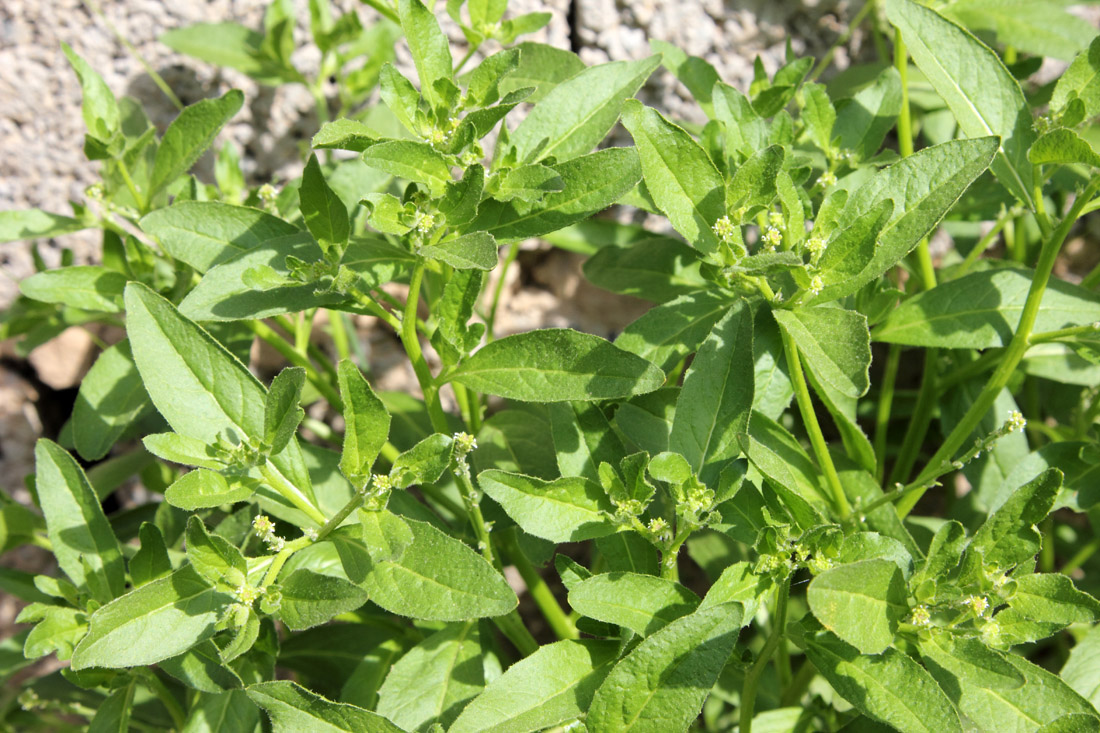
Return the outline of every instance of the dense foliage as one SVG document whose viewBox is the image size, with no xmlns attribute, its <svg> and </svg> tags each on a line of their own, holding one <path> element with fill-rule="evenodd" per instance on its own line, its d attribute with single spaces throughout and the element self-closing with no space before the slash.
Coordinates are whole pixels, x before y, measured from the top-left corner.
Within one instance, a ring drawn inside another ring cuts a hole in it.
<svg viewBox="0 0 1100 733">
<path fill-rule="evenodd" d="M 299 181 L 247 186 L 232 144 L 219 149 L 212 184 L 189 173 L 244 101 L 238 90 L 185 107 L 162 134 L 69 48 L 64 49 L 84 89 L 85 150 L 104 175 L 71 217 L 39 211 L 0 211 L 0 242 L 102 229 L 102 263 L 39 269 L 3 317 L 0 333 L 25 353 L 73 325 L 124 324 L 127 336 L 98 355 L 60 437 L 38 441 L 30 509 L 4 497 L 1 549 L 33 544 L 53 552 L 59 573 L 35 576 L 0 568 L 0 588 L 28 603 L 18 620 L 30 627 L 0 645 L 0 674 L 11 679 L 2 724 L 13 730 L 344 731 L 729 730 L 1100 731 L 1100 571 L 1094 525 L 1100 517 L 1100 267 L 1061 279 L 1051 274 L 1077 221 L 1099 206 L 1100 39 L 1056 0 L 869 3 L 858 17 L 893 56 L 816 83 L 828 64 L 794 57 L 769 77 L 761 63 L 748 93 L 723 82 L 708 62 L 656 41 L 650 58 L 587 66 L 572 52 L 515 39 L 546 24 L 548 14 L 509 16 L 502 0 L 447 1 L 468 43 L 454 55 L 433 11 L 418 0 L 370 0 L 384 18 L 371 26 L 310 0 L 311 35 L 323 58 L 314 77 L 293 68 L 294 4 L 275 0 L 260 31 L 226 23 L 175 30 L 163 39 L 173 48 L 271 84 L 305 84 L 322 119 Z M 612 342 L 567 328 L 499 336 L 493 329 L 503 281 L 488 272 L 514 266 L 520 242 L 537 237 L 588 256 L 584 275 L 597 286 L 655 304 Z M 419 395 L 376 391 L 348 314 L 370 315 L 400 339 L 420 387 Z M 676 121 L 632 98 L 662 65 L 695 96 L 706 124 Z M 105 514 L 102 501 L 133 477 L 164 500 Z M 256 338 L 275 348 L 289 365 L 265 385 L 248 367 Z M 592 217 L 615 203 L 640 208 L 668 222 L 660 231 Z M 1044 55 L 1073 62 L 1055 83 L 1030 81 Z M 401 37 L 414 61 L 416 83 L 392 64 Z M 20 671 L 47 654 L 66 663 L 36 675 Z M 527 587 L 523 608 L 503 569 L 511 566 Z M 619 121 L 632 145 L 603 146 Z M 929 252 L 933 235 L 949 243 L 937 263 Z"/>
</svg>

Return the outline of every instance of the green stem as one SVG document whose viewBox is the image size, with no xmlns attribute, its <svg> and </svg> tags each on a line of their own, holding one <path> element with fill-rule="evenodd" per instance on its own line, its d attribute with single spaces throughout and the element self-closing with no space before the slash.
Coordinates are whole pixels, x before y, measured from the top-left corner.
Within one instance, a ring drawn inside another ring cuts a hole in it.
<svg viewBox="0 0 1100 733">
<path fill-rule="evenodd" d="M 1007 212 L 1003 212 L 994 224 L 990 231 L 986 233 L 965 257 L 962 263 L 954 272 L 954 279 L 957 279 L 968 273 L 984 252 L 995 242 L 998 235 L 1008 222 L 1009 216 Z"/>
<path fill-rule="evenodd" d="M 1053 518 L 1049 516 L 1042 521 L 1040 529 L 1042 541 L 1038 562 L 1040 572 L 1049 573 L 1054 572 L 1055 560 L 1054 533 L 1054 525 Z"/>
<path fill-rule="evenodd" d="M 891 484 L 903 481 L 909 475 L 918 456 L 936 407 L 938 393 L 936 387 L 936 363 L 938 359 L 938 350 L 929 348 L 925 350 L 922 378 L 914 413 L 911 417 L 889 480 Z"/>
<path fill-rule="evenodd" d="M 972 433 L 993 405 L 997 397 L 1007 384 L 1030 345 L 1030 338 L 1054 264 L 1061 247 L 1085 205 L 1100 187 L 1100 177 L 1091 182 L 1084 193 L 1078 197 L 1071 209 L 1043 245 L 1024 307 L 1016 331 L 997 368 L 978 397 L 952 431 L 918 477 L 918 481 L 936 471 L 937 467 L 953 455 Z M 898 514 L 904 518 L 920 498 L 923 490 L 908 495 L 898 502 Z"/>
<path fill-rule="evenodd" d="M 141 214 L 147 213 L 147 209 L 148 203 L 143 195 L 137 188 L 132 178 L 129 170 L 122 155 L 116 159 L 116 161 L 119 171 L 123 179 Z"/>
<path fill-rule="evenodd" d="M 1063 567 L 1060 572 L 1067 575 L 1071 574 L 1080 567 L 1100 549 L 1100 538 L 1094 538 L 1079 549 Z"/>
<path fill-rule="evenodd" d="M 264 480 L 277 492 L 319 525 L 324 525 L 328 519 L 323 513 L 313 505 L 301 491 L 278 472 L 269 463 L 259 467 L 259 471 Z"/>
<path fill-rule="evenodd" d="M 1083 287 L 1090 290 L 1094 289 L 1098 285 L 1100 285 L 1100 264 L 1097 264 L 1082 280 L 1080 284 Z"/>
<path fill-rule="evenodd" d="M 574 623 L 563 610 L 546 583 L 527 557 L 516 540 L 514 530 L 509 530 L 498 536 L 509 559 L 523 578 L 529 593 L 549 625 L 560 640 L 579 639 L 579 633 Z"/>
<path fill-rule="evenodd" d="M 186 716 L 177 699 L 152 670 L 148 668 L 139 668 L 135 670 L 140 676 L 143 682 L 164 706 L 172 719 L 176 731 L 182 731 L 185 724 Z"/>
<path fill-rule="evenodd" d="M 330 426 L 324 422 L 307 416 L 302 422 L 302 426 L 315 434 L 320 439 L 331 444 L 338 446 L 342 445 L 342 437 Z"/>
<path fill-rule="evenodd" d="M 400 24 L 400 19 L 394 10 L 393 7 L 382 0 L 362 0 L 363 3 L 374 9 L 387 19 L 395 23 Z"/>
<path fill-rule="evenodd" d="M 1031 345 L 1048 342 L 1057 341 L 1083 335 L 1097 335 L 1100 331 L 1100 323 L 1093 323 L 1093 324 L 1071 327 L 1038 333 L 1033 335 L 1030 340 Z"/>
<path fill-rule="evenodd" d="M 499 274 L 497 282 L 495 286 L 490 308 L 486 321 L 486 336 L 489 341 L 493 340 L 495 337 L 494 331 L 495 321 L 500 300 L 506 279 L 510 267 L 518 255 L 519 247 L 519 242 L 513 242 L 510 246 L 504 261 L 499 270 Z"/>
<path fill-rule="evenodd" d="M 498 628 L 513 644 L 520 653 L 525 657 L 537 652 L 540 646 L 523 623 L 517 611 L 514 610 L 503 616 L 496 617 L 492 620 Z"/>
<path fill-rule="evenodd" d="M 330 518 L 318 532 L 315 541 L 316 542 L 323 540 L 333 531 L 338 528 L 347 517 L 362 505 L 366 496 L 361 492 L 357 491 L 355 495 L 335 514 Z"/>
<path fill-rule="evenodd" d="M 781 698 L 780 707 L 788 707 L 797 706 L 803 695 L 811 682 L 817 674 L 817 668 L 807 659 L 800 667 L 791 682 L 784 691 Z"/>
<path fill-rule="evenodd" d="M 794 387 L 796 399 L 815 455 L 826 477 L 827 485 L 834 510 L 843 518 L 848 518 L 851 508 L 843 489 L 816 416 L 796 347 L 791 338 L 784 330 L 780 329 L 781 337 L 792 383 Z"/>
<path fill-rule="evenodd" d="M 272 560 L 261 584 L 261 588 L 267 588 L 275 582 L 282 568 L 290 557 L 298 551 L 312 544 L 312 540 L 307 537 L 303 536 L 289 543 L 279 552 L 275 556 Z"/>
<path fill-rule="evenodd" d="M 308 356 L 308 349 L 310 338 L 312 331 L 312 322 L 317 310 L 313 308 L 301 312 L 295 323 L 294 332 L 294 347 L 302 356 Z"/>
<path fill-rule="evenodd" d="M 257 336 L 272 346 L 290 363 L 305 369 L 307 378 L 310 382 L 330 404 L 335 410 L 343 411 L 343 402 L 337 390 L 318 371 L 309 358 L 299 351 L 276 331 L 261 320 L 245 320 L 245 324 Z"/>
<path fill-rule="evenodd" d="M 900 30 L 896 30 L 894 45 L 894 64 L 900 76 L 902 95 L 902 101 L 897 123 L 897 133 L 900 156 L 905 157 L 911 156 L 914 151 L 908 85 L 908 58 L 907 49 L 902 38 Z"/>
<path fill-rule="evenodd" d="M 350 354 L 349 340 L 343 312 L 336 310 L 328 310 L 328 317 L 330 328 L 330 334 L 339 359 L 341 360 L 349 358 Z"/>
<path fill-rule="evenodd" d="M 771 632 L 754 664 L 746 674 L 743 685 L 740 703 L 740 722 L 739 733 L 751 733 L 751 729 L 758 686 L 760 679 L 772 656 L 783 639 L 785 631 L 790 578 L 788 577 L 780 585 L 777 591 L 776 607 Z"/>
<path fill-rule="evenodd" d="M 1003 353 L 1003 349 L 988 349 L 978 358 L 966 364 L 954 368 L 937 380 L 937 393 L 940 398 L 950 389 L 960 384 L 978 376 L 993 368 L 999 361 Z"/>
<path fill-rule="evenodd" d="M 416 326 L 417 320 L 416 316 L 422 282 L 425 270 L 423 263 L 418 263 L 410 279 L 409 290 L 401 325 L 400 337 L 420 385 L 434 430 L 441 433 L 449 433 L 449 425 L 438 399 L 438 388 L 434 382 L 421 348 Z"/>
<path fill-rule="evenodd" d="M 876 0 L 866 0 L 863 6 L 853 18 L 845 30 L 836 39 L 805 81 L 810 82 L 815 81 L 831 63 L 839 46 L 847 42 L 855 28 L 859 26 L 875 5 Z"/>
<path fill-rule="evenodd" d="M 476 52 L 479 46 L 480 45 L 470 45 L 466 53 L 455 67 L 454 70 L 454 74 L 457 75 L 473 56 Z"/>
<path fill-rule="evenodd" d="M 353 287 L 348 290 L 348 294 L 358 303 L 367 309 L 371 314 L 380 319 L 388 325 L 396 332 L 400 333 L 401 329 L 401 323 L 393 314 L 386 310 L 369 295 Z"/>
<path fill-rule="evenodd" d="M 873 441 L 874 451 L 876 458 L 876 480 L 880 482 L 884 476 L 887 445 L 888 431 L 897 375 L 900 362 L 901 346 L 891 343 L 887 356 L 883 377 L 883 384 L 879 394 L 879 401 L 877 407 L 875 432 Z"/>
</svg>

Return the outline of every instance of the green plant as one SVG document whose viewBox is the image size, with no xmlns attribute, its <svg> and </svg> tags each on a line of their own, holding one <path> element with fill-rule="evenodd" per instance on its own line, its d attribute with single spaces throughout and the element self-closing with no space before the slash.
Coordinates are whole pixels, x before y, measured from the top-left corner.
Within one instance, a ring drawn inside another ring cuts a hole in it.
<svg viewBox="0 0 1100 733">
<path fill-rule="evenodd" d="M 3 589 L 29 602 L 19 621 L 36 625 L 12 641 L 30 660 L 53 653 L 69 667 L 28 681 L 6 707 L 6 723 L 24 730 L 90 723 L 93 729 L 256 730 L 265 712 L 274 730 L 752 730 L 864 730 L 881 723 L 905 731 L 1098 729 L 1097 544 L 1100 267 L 1075 285 L 1051 274 L 1075 222 L 1100 205 L 1094 120 L 1100 113 L 1100 43 L 1068 32 L 1060 2 L 1044 2 L 1027 33 L 1005 19 L 999 3 L 970 0 L 935 10 L 908 0 L 887 0 L 875 28 L 894 27 L 894 58 L 825 86 L 808 80 L 813 60 L 792 58 L 769 79 L 761 64 L 748 95 L 722 82 L 707 62 L 657 42 L 652 58 L 587 67 L 572 53 L 529 42 L 499 51 L 458 75 L 485 37 L 509 42 L 546 18 L 504 20 L 504 3 L 448 3 L 471 45 L 458 69 L 433 13 L 418 0 L 371 4 L 399 23 L 414 58 L 420 89 L 388 63 L 377 66 L 381 100 L 401 131 L 384 135 L 368 113 L 323 124 L 311 147 L 356 153 L 324 163 L 311 155 L 298 183 L 248 190 L 224 163 L 215 188 L 186 173 L 242 103 L 237 91 L 187 107 L 159 140 L 134 103 L 116 100 L 94 71 L 68 52 L 85 89 L 86 151 L 104 162 L 104 181 L 74 219 L 41 212 L 0 212 L 3 239 L 52 236 L 92 225 L 103 230 L 103 265 L 46 269 L 27 279 L 1 327 L 25 351 L 75 324 L 125 324 L 127 338 L 99 355 L 59 441 L 40 440 L 32 489 L 40 514 L 8 500 L 3 548 L 32 543 L 53 551 L 60 576 L 0 571 Z M 488 292 L 488 270 L 513 266 L 519 242 L 536 236 L 590 255 L 584 273 L 595 285 L 656 303 L 613 342 L 565 328 L 494 337 L 500 286 Z M 354 358 L 344 313 L 373 315 L 402 340 L 422 395 L 376 393 Z M 704 125 L 679 124 L 631 98 L 661 63 L 690 89 L 708 118 Z M 1038 66 L 1018 53 L 1063 53 L 1072 41 L 1083 48 L 1056 84 L 1020 86 Z M 165 500 L 107 516 L 99 502 L 133 474 Z M 590 217 L 616 202 L 664 216 L 678 237 Z M 290 365 L 265 386 L 245 366 L 256 336 L 275 347 Z M 218 62 L 274 64 L 271 23 Z M 924 350 L 918 389 L 901 390 L 903 347 Z M 504 566 L 522 575 L 534 607 L 521 614 Z M 936 268 L 927 239 L 940 229 L 955 243 Z M 635 144 L 595 150 L 620 119 Z M 1011 43 L 1003 59 L 956 21 Z M 342 416 L 343 431 L 304 413 L 318 409 Z M 312 339 L 320 311 L 328 312 L 328 341 Z M 518 106 L 532 103 L 521 123 L 501 124 Z M 1003 232 L 1006 257 L 983 257 Z M 872 384 L 872 341 L 885 362 Z M 487 396 L 504 397 L 507 406 L 489 414 Z M 568 614 L 548 577 L 567 589 Z M 381 286 L 408 284 L 403 301 Z"/>
</svg>

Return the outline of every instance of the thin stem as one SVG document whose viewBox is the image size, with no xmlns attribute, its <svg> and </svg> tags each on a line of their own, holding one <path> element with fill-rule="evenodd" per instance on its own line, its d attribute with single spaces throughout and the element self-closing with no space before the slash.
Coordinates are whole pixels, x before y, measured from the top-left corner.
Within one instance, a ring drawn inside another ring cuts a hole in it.
<svg viewBox="0 0 1100 733">
<path fill-rule="evenodd" d="M 887 446 L 888 431 L 897 375 L 900 362 L 901 347 L 896 344 L 891 344 L 888 351 L 883 377 L 883 383 L 879 396 L 879 400 L 877 408 L 875 433 L 873 440 L 874 452 L 876 456 L 876 480 L 881 482 L 884 475 Z"/>
<path fill-rule="evenodd" d="M 495 338 L 494 327 L 500 300 L 505 283 L 506 278 L 510 267 L 518 255 L 519 247 L 519 242 L 513 242 L 510 246 L 504 261 L 499 270 L 499 276 L 495 286 L 490 308 L 486 321 L 486 334 L 487 340 L 491 341 Z"/>
<path fill-rule="evenodd" d="M 312 540 L 307 537 L 303 536 L 289 543 L 279 552 L 275 556 L 272 560 L 261 584 L 261 588 L 266 588 L 274 583 L 286 562 L 294 553 L 312 544 Z"/>
<path fill-rule="evenodd" d="M 174 726 L 177 731 L 183 730 L 186 718 L 185 714 L 177 699 L 154 672 L 148 668 L 139 668 L 135 670 L 140 676 L 143 682 L 164 706 L 172 719 Z"/>
<path fill-rule="evenodd" d="M 277 471 L 268 463 L 259 467 L 259 471 L 264 480 L 277 492 L 319 525 L 324 525 L 328 518 L 316 507 L 312 504 L 304 494 Z"/>
<path fill-rule="evenodd" d="M 1097 264 L 1082 280 L 1080 284 L 1083 287 L 1090 290 L 1094 289 L 1098 285 L 1100 285 L 1100 264 Z"/>
<path fill-rule="evenodd" d="M 400 24 L 400 19 L 394 10 L 393 7 L 382 0 L 362 0 L 362 2 L 377 11 L 386 18 L 395 23 Z"/>
<path fill-rule="evenodd" d="M 420 385 L 434 430 L 443 433 L 449 432 L 448 422 L 438 399 L 438 390 L 422 352 L 416 326 L 417 321 L 416 316 L 419 297 L 425 269 L 422 262 L 415 267 L 410 280 L 409 291 L 401 324 L 400 337 Z"/>
<path fill-rule="evenodd" d="M 1079 549 L 1062 568 L 1060 572 L 1067 575 L 1071 574 L 1079 568 L 1100 549 L 1100 538 L 1095 537 Z"/>
<path fill-rule="evenodd" d="M 836 39 L 808 77 L 806 81 L 811 82 L 815 81 L 831 63 L 839 46 L 847 42 L 855 28 L 859 26 L 875 4 L 875 0 L 866 0 L 863 6 L 853 18 L 845 30 Z"/>
<path fill-rule="evenodd" d="M 343 312 L 336 310 L 328 310 L 328 318 L 331 338 L 339 359 L 342 360 L 349 358 L 350 354 L 349 340 Z"/>
<path fill-rule="evenodd" d="M 936 374 L 936 363 L 938 359 L 938 350 L 929 348 L 925 352 L 922 380 L 914 412 L 909 422 L 900 451 L 890 475 L 890 484 L 902 481 L 909 475 L 916 460 L 930 424 L 937 403 Z"/>
<path fill-rule="evenodd" d="M 454 74 L 458 74 L 462 69 L 470 60 L 479 48 L 479 45 L 475 45 L 471 44 L 466 53 L 454 68 Z"/>
<path fill-rule="evenodd" d="M 366 496 L 361 492 L 357 491 L 355 495 L 335 514 L 330 518 L 318 532 L 314 541 L 318 542 L 324 539 L 333 531 L 338 528 L 347 517 L 362 505 Z"/>
<path fill-rule="evenodd" d="M 754 664 L 746 674 L 743 685 L 740 703 L 740 722 L 739 733 L 751 733 L 751 729 L 758 684 L 765 669 L 776 649 L 782 641 L 785 631 L 790 578 L 788 577 L 779 586 L 777 590 L 776 607 L 773 619 L 773 626 L 771 632 Z"/>
<path fill-rule="evenodd" d="M 459 489 L 470 521 L 478 541 L 478 549 L 487 561 L 499 570 L 502 568 L 500 561 L 494 554 L 491 540 L 487 526 L 480 508 L 478 499 L 479 495 L 473 486 L 468 472 L 460 468 L 455 473 Z"/>
<path fill-rule="evenodd" d="M 348 294 L 358 303 L 367 309 L 373 315 L 389 325 L 395 331 L 400 333 L 401 329 L 401 321 L 391 313 L 384 308 L 369 295 L 361 291 L 357 288 L 352 287 L 348 289 Z"/>
<path fill-rule="evenodd" d="M 909 157 L 914 151 L 908 85 L 908 58 L 907 49 L 902 38 L 900 30 L 896 30 L 894 44 L 894 64 L 900 76 L 902 96 L 902 101 L 897 124 L 897 133 L 900 153 L 902 157 Z"/>
<path fill-rule="evenodd" d="M 296 350 L 304 356 L 308 356 L 308 350 L 309 342 L 312 331 L 312 321 L 318 309 L 313 308 L 301 312 L 295 323 L 294 336 L 294 345 Z"/>
<path fill-rule="evenodd" d="M 515 537 L 515 533 L 512 529 L 499 535 L 499 539 L 509 559 L 523 578 L 529 593 L 549 625 L 560 640 L 579 639 L 579 633 L 574 623 L 563 610 L 546 583 L 520 547 Z"/>
<path fill-rule="evenodd" d="M 1041 343 L 1057 341 L 1083 335 L 1095 335 L 1100 333 L 1100 322 L 1081 326 L 1070 327 L 1034 334 L 1030 339 L 1030 344 L 1033 345 Z"/>
<path fill-rule="evenodd" d="M 121 156 L 115 160 L 120 173 L 141 214 L 146 214 L 148 203 L 145 198 L 136 187 L 124 158 Z"/>
<path fill-rule="evenodd" d="M 791 338 L 784 330 L 780 329 L 781 336 L 793 386 L 800 411 L 816 457 L 825 475 L 833 507 L 843 519 L 851 514 L 851 508 L 843 489 L 816 416 L 796 347 Z"/>
<path fill-rule="evenodd" d="M 782 694 L 780 706 L 785 707 L 797 706 L 809 684 L 817 674 L 817 668 L 807 659 L 806 659 Z"/>
<path fill-rule="evenodd" d="M 282 337 L 279 333 L 262 321 L 258 320 L 245 320 L 245 324 L 255 334 L 270 345 L 292 364 L 304 368 L 308 380 L 329 403 L 335 410 L 343 411 L 343 403 L 338 392 L 329 381 L 324 378 L 310 360 Z"/>
<path fill-rule="evenodd" d="M 1003 349 L 989 349 L 975 360 L 963 365 L 954 368 L 937 381 L 937 395 L 941 397 L 952 388 L 980 375 L 993 368 L 999 361 L 1003 353 Z"/>
<path fill-rule="evenodd" d="M 966 256 L 960 266 L 955 270 L 954 277 L 957 279 L 968 273 L 984 252 L 995 242 L 997 237 L 1009 220 L 1009 216 L 1007 212 L 1002 212 L 1002 214 L 997 220 L 992 228 L 979 241 Z"/>
<path fill-rule="evenodd" d="M 958 450 L 982 420 L 1008 382 L 1030 345 L 1030 336 L 1056 259 L 1061 247 L 1085 205 L 1100 187 L 1100 177 L 1092 181 L 1082 195 L 1078 196 L 1073 206 L 1043 246 L 1035 272 L 1017 329 L 998 367 L 978 397 L 952 431 L 918 477 L 918 481 L 935 472 L 940 465 Z M 904 518 L 919 499 L 924 490 L 907 495 L 898 504 L 899 515 Z"/>
</svg>

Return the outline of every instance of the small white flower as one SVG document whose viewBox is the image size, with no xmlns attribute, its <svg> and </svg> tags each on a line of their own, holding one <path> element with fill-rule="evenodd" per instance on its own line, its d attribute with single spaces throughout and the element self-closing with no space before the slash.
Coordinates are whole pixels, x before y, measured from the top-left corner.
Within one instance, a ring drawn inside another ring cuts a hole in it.
<svg viewBox="0 0 1100 733">
<path fill-rule="evenodd" d="M 835 174 L 830 171 L 826 171 L 818 178 L 818 183 L 825 187 L 831 186 L 836 184 L 838 179 L 836 178 Z"/>
<path fill-rule="evenodd" d="M 772 227 L 767 227 L 762 238 L 768 250 L 770 250 L 775 248 L 783 242 L 783 236 L 779 229 Z"/>
<path fill-rule="evenodd" d="M 1009 432 L 1014 432 L 1022 430 L 1026 427 L 1026 420 L 1019 411 L 1013 410 L 1010 413 L 1005 425 Z"/>
<path fill-rule="evenodd" d="M 422 215 L 417 223 L 417 231 L 424 235 L 430 232 L 435 225 L 435 218 L 433 214 L 429 213 L 426 213 Z"/>
<path fill-rule="evenodd" d="M 715 222 L 711 230 L 724 242 L 731 244 L 735 229 L 735 226 L 728 216 L 723 216 Z"/>
<path fill-rule="evenodd" d="M 926 605 L 919 605 L 912 610 L 910 617 L 910 623 L 919 627 L 927 627 L 931 625 L 931 617 Z"/>
<path fill-rule="evenodd" d="M 824 283 L 822 277 L 819 275 L 814 275 L 811 279 L 809 290 L 810 294 L 817 295 L 824 289 Z"/>
</svg>

